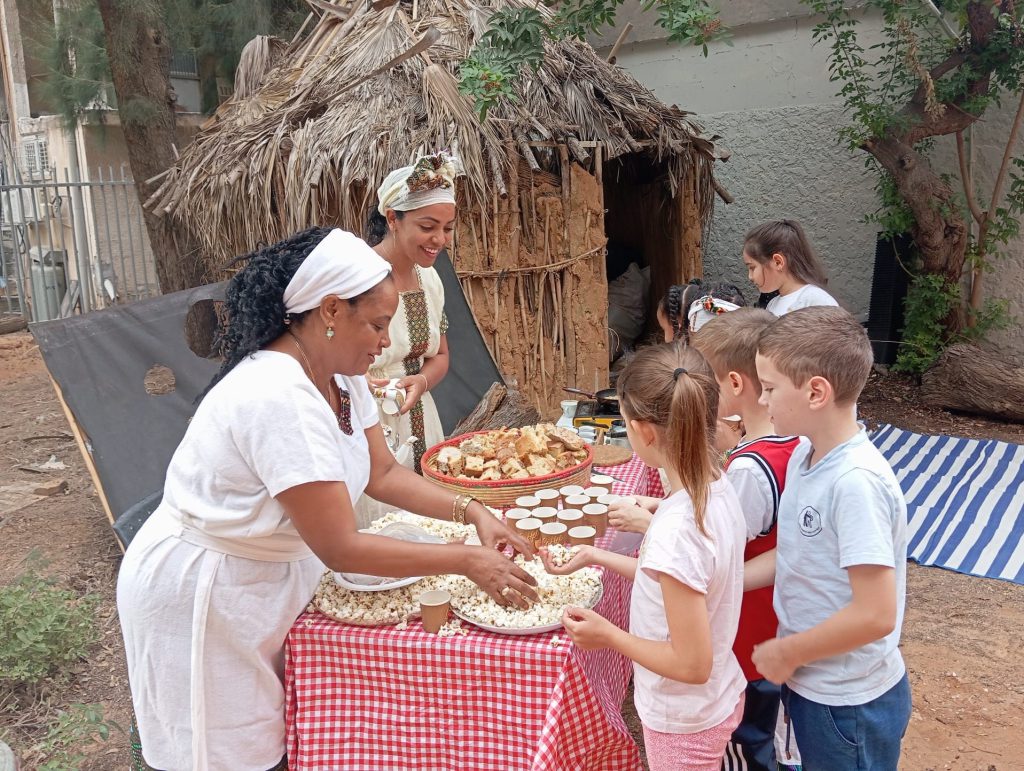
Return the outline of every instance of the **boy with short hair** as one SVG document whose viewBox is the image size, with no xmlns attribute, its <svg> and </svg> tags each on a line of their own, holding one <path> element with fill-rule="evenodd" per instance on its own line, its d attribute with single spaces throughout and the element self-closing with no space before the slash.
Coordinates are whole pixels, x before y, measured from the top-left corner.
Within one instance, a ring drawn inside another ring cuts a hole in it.
<svg viewBox="0 0 1024 771">
<path fill-rule="evenodd" d="M 721 416 L 739 415 L 745 432 L 738 445 L 728 455 L 724 471 L 740 500 L 748 530 L 744 561 L 750 560 L 776 547 L 776 525 L 780 496 L 785 487 L 787 464 L 799 441 L 796 437 L 777 436 L 766 409 L 760 402 L 761 388 L 754 362 L 761 333 L 776 321 L 775 315 L 763 309 L 741 308 L 710 320 L 691 336 L 691 342 L 711 365 L 720 389 L 719 412 Z M 734 732 L 723 763 L 724 770 L 776 771 L 775 741 L 780 701 L 780 687 L 762 677 L 750 659 L 755 646 L 776 636 L 778 622 L 773 607 L 773 588 L 769 585 L 744 593 L 739 624 L 733 650 L 748 681 L 744 713 L 740 724 Z M 779 761 L 799 764 L 794 747 L 789 758 L 779 757 Z"/>
<path fill-rule="evenodd" d="M 779 636 L 754 648 L 753 662 L 766 679 L 783 684 L 782 699 L 796 735 L 807 771 L 898 767 L 901 741 L 911 713 L 910 685 L 898 646 L 904 607 L 907 544 L 905 499 L 891 468 L 857 422 L 853 408 L 871 370 L 872 350 L 864 330 L 848 312 L 834 307 L 812 307 L 791 312 L 766 329 L 759 338 L 756 366 L 762 386 L 761 399 L 778 431 L 806 437 L 792 454 L 779 512 L 778 544 L 773 567 L 770 553 L 748 565 L 745 584 L 749 588 L 767 583 L 774 573 Z"/>
</svg>

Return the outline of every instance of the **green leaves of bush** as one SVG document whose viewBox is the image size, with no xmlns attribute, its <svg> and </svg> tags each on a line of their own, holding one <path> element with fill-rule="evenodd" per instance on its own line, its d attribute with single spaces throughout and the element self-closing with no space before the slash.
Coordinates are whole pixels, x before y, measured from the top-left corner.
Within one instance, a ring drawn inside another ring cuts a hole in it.
<svg viewBox="0 0 1024 771">
<path fill-rule="evenodd" d="M 84 657 L 88 648 L 99 636 L 92 619 L 99 600 L 95 595 L 81 596 L 40 575 L 31 567 L 6 586 L 0 589 L 0 630 L 0 686 L 32 685 L 55 673 L 64 666 Z"/>
</svg>

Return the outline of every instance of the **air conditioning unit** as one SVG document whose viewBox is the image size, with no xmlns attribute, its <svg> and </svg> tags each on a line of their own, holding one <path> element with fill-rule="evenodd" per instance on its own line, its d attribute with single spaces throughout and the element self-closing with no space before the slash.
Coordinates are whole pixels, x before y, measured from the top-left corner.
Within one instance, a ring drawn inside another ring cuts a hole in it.
<svg viewBox="0 0 1024 771">
<path fill-rule="evenodd" d="M 43 221 L 48 211 L 46 202 L 35 197 L 39 191 L 32 188 L 18 188 L 14 187 L 3 191 L 0 195 L 0 222 L 5 228 Z"/>
</svg>

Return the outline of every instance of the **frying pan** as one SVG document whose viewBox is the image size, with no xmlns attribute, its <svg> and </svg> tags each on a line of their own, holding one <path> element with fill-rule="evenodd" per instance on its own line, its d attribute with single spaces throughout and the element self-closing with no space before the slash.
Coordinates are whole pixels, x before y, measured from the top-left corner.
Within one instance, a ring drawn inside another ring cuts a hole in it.
<svg viewBox="0 0 1024 771">
<path fill-rule="evenodd" d="M 605 408 L 617 414 L 619 411 L 619 401 L 615 388 L 602 389 L 594 393 L 575 388 L 563 387 L 562 390 L 571 393 L 578 394 L 597 401 L 598 408 Z"/>
</svg>

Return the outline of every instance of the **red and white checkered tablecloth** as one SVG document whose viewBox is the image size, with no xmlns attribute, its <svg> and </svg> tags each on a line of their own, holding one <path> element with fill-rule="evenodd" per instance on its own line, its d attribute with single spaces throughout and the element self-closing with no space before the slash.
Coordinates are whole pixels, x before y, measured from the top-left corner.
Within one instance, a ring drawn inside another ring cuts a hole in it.
<svg viewBox="0 0 1024 771">
<path fill-rule="evenodd" d="M 477 771 L 552 770 L 635 771 L 640 768 L 639 751 L 626 728 L 620 711 L 631 671 L 630 661 L 610 650 L 584 652 L 573 646 L 563 631 L 526 636 L 495 635 L 465 624 L 468 634 L 445 638 L 425 633 L 417 620 L 404 631 L 391 627 L 368 628 L 342 624 L 315 613 L 305 613 L 293 625 L 286 644 L 286 715 L 289 768 L 310 771 L 397 771 L 401 769 L 440 771 Z M 621 494 L 659 495 L 661 486 L 656 472 L 634 457 L 628 464 L 601 470 L 617 478 L 612 491 Z M 631 582 L 607 572 L 598 612 L 624 628 L 627 624 Z"/>
</svg>

